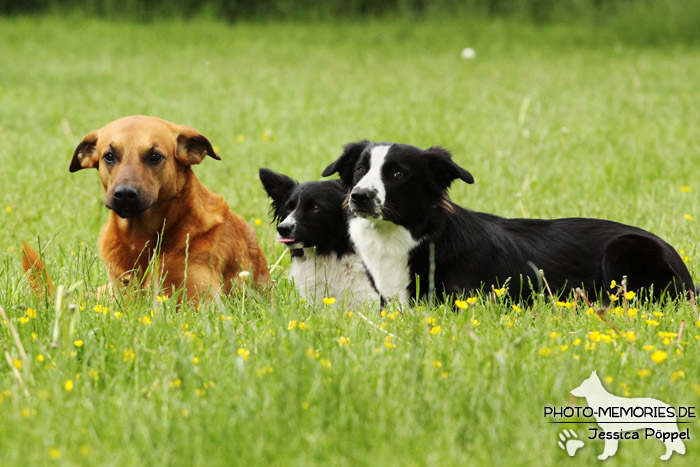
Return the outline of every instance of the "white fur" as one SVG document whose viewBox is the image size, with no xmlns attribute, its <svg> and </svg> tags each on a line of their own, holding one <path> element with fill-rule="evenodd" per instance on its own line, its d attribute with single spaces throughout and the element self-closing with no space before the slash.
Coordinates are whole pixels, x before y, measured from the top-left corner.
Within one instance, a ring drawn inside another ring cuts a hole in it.
<svg viewBox="0 0 700 467">
<path fill-rule="evenodd" d="M 378 300 L 378 294 L 374 289 L 358 255 L 354 253 L 339 257 L 335 254 L 317 256 L 314 248 L 304 248 L 304 257 L 292 257 L 290 276 L 301 295 L 320 303 L 324 297 L 331 297 L 336 298 L 338 304 L 344 303 L 346 306 L 365 302 L 369 299 Z"/>
<path fill-rule="evenodd" d="M 411 279 L 410 275 L 409 258 L 410 251 L 420 244 L 420 240 L 415 240 L 406 228 L 387 221 L 379 220 L 371 220 L 357 217 L 350 220 L 349 226 L 350 236 L 371 275 L 380 294 L 387 299 L 397 297 L 402 304 L 408 304 L 410 296 L 408 289 Z"/>
<path fill-rule="evenodd" d="M 381 171 L 387 154 L 391 146 L 387 145 L 374 146 L 370 151 L 370 165 L 369 170 L 354 188 L 364 189 L 368 189 L 376 191 L 376 201 L 380 206 L 384 204 L 386 197 L 386 190 L 381 177 Z"/>
</svg>

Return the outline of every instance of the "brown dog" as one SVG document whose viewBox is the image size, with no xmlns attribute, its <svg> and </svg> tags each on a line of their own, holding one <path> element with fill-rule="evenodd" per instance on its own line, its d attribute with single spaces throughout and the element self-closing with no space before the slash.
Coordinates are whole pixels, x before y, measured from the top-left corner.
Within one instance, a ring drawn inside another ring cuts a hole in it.
<svg viewBox="0 0 700 467">
<path fill-rule="evenodd" d="M 112 212 L 100 235 L 99 247 L 113 283 L 124 285 L 142 280 L 154 251 L 159 248 L 159 274 L 165 277 L 165 286 L 170 289 L 186 287 L 189 297 L 199 298 L 220 291 L 229 292 L 244 270 L 253 274 L 256 285 L 269 281 L 267 264 L 251 226 L 230 210 L 222 197 L 214 194 L 202 186 L 191 169 L 191 165 L 200 163 L 206 155 L 220 160 L 208 139 L 191 127 L 178 125 L 149 116 L 130 116 L 113 121 L 101 129 L 88 134 L 76 148 L 70 166 L 71 173 L 86 168 L 97 168 L 105 193 L 104 203 Z"/>
</svg>

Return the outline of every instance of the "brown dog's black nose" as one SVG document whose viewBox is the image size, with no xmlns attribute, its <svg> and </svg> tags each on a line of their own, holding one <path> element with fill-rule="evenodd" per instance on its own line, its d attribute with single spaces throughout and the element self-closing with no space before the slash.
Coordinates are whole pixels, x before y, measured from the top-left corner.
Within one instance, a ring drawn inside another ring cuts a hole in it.
<svg viewBox="0 0 700 467">
<path fill-rule="evenodd" d="M 113 192 L 112 201 L 110 208 L 122 217 L 130 217 L 143 210 L 140 200 L 139 190 L 136 186 L 128 184 L 120 184 L 115 187 Z"/>
<path fill-rule="evenodd" d="M 122 184 L 115 187 L 113 194 L 115 201 L 122 203 L 131 203 L 136 202 L 139 198 L 139 192 L 138 188 L 133 185 Z"/>
</svg>

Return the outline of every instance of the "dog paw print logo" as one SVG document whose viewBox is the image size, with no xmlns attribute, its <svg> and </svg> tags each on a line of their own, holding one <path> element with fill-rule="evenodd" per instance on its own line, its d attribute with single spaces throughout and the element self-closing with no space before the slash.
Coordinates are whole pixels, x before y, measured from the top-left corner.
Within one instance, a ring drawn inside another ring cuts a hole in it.
<svg viewBox="0 0 700 467">
<path fill-rule="evenodd" d="M 579 449 L 584 446 L 584 442 L 578 439 L 578 437 L 575 431 L 565 429 L 559 433 L 559 440 L 557 444 L 561 449 L 566 451 L 569 456 L 573 457 Z"/>
</svg>

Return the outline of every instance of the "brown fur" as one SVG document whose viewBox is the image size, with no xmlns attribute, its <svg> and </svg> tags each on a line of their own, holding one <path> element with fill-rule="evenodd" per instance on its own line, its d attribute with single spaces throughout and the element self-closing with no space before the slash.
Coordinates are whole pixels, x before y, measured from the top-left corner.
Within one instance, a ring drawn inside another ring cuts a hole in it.
<svg viewBox="0 0 700 467">
<path fill-rule="evenodd" d="M 54 286 L 40 258 L 39 254 L 26 243 L 26 241 L 23 241 L 23 249 L 22 262 L 25 273 L 27 273 L 30 283 L 37 294 L 40 296 L 45 289 L 51 297 L 54 291 Z"/>
<path fill-rule="evenodd" d="M 222 197 L 211 192 L 201 185 L 190 166 L 200 163 L 206 155 L 219 160 L 207 138 L 192 128 L 145 116 L 133 116 L 119 119 L 94 132 L 89 133 L 76 148 L 70 167 L 71 172 L 87 168 L 97 168 L 105 193 L 105 204 L 112 209 L 114 204 L 114 188 L 123 183 L 137 187 L 145 210 L 134 216 L 123 218 L 113 211 L 101 231 L 99 247 L 113 283 L 124 285 L 149 278 L 143 276 L 159 242 L 159 274 L 165 277 L 165 286 L 170 289 L 186 287 L 189 297 L 199 297 L 219 291 L 229 292 L 243 270 L 253 274 L 256 285 L 269 282 L 268 267 L 252 227 L 230 210 Z M 163 155 L 163 160 L 156 164 L 146 162 L 154 150 Z M 103 158 L 108 151 L 115 155 L 116 162 L 108 165 Z"/>
</svg>

